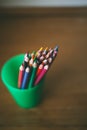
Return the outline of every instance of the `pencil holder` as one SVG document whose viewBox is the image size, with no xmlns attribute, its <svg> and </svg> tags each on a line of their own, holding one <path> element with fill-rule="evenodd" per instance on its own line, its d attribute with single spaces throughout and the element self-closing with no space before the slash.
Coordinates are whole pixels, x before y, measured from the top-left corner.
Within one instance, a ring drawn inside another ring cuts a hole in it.
<svg viewBox="0 0 87 130">
<path fill-rule="evenodd" d="M 21 107 L 24 108 L 31 108 L 36 106 L 41 102 L 43 93 L 44 82 L 44 78 L 42 79 L 38 85 L 34 86 L 32 86 L 32 88 L 23 89 L 19 89 L 18 86 L 18 79 L 19 67 L 22 63 L 24 58 L 24 54 L 20 54 L 20 55 L 15 56 L 8 60 L 4 65 L 2 69 L 1 74 L 2 80 L 8 90 L 17 104 Z"/>
</svg>

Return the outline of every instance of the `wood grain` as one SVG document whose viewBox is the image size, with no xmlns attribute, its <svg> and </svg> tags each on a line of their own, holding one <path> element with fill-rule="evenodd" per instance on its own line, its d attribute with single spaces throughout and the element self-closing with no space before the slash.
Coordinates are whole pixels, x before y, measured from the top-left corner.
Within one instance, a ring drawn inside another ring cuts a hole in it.
<svg viewBox="0 0 87 130">
<path fill-rule="evenodd" d="M 20 15 L 1 15 L 0 20 L 0 70 L 4 63 L 11 57 L 20 53 L 25 53 L 28 49 L 31 53 L 34 50 L 36 50 L 42 46 L 44 47 L 48 46 L 49 47 L 54 47 L 57 43 L 59 46 L 59 53 L 56 59 L 50 69 L 47 75 L 45 83 L 44 96 L 42 101 L 40 105 L 35 108 L 26 110 L 18 107 L 14 101 L 6 88 L 0 78 L 0 130 L 7 130 L 11 129 L 16 130 L 25 130 L 29 129 L 34 130 L 50 130 L 48 129 L 55 130 L 87 130 L 87 62 L 86 58 L 87 54 L 87 15 L 82 15 L 82 12 L 80 16 L 80 14 L 76 16 L 72 15 L 68 15 L 62 16 L 63 15 L 56 16 L 50 15 L 46 16 L 41 15 L 41 16 L 36 15 L 32 16 Z M 85 13 L 87 14 L 87 8 Z"/>
</svg>

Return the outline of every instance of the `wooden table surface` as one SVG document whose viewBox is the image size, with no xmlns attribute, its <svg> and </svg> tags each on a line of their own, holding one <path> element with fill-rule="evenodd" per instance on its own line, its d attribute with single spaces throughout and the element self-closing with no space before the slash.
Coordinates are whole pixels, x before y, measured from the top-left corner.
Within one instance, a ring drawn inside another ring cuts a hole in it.
<svg viewBox="0 0 87 130">
<path fill-rule="evenodd" d="M 47 74 L 44 91 L 44 97 L 40 105 L 35 108 L 26 110 L 18 107 L 12 98 L 5 86 L 0 79 L 0 130 L 7 130 L 11 129 L 16 130 L 50 130 L 83 130 L 83 129 L 87 130 L 87 15 L 60 15 L 45 15 L 38 15 L 34 16 L 30 15 L 17 15 L 1 15 L 0 22 L 0 70 L 5 62 L 11 57 L 21 53 L 25 53 L 28 49 L 31 53 L 34 50 L 36 50 L 42 46 L 44 47 L 48 46 L 49 48 L 54 46 L 58 44 L 59 46 L 59 51 L 58 55 Z M 87 14 L 87 10 L 86 13 Z"/>
</svg>

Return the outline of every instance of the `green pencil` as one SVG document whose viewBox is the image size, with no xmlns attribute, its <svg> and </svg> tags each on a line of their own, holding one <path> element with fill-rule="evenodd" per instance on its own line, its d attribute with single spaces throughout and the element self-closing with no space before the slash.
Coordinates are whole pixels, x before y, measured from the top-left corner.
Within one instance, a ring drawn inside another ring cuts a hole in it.
<svg viewBox="0 0 87 130">
<path fill-rule="evenodd" d="M 38 63 L 34 62 L 32 67 L 32 71 L 29 84 L 29 88 L 33 87 L 34 81 L 36 76 L 37 64 Z"/>
</svg>

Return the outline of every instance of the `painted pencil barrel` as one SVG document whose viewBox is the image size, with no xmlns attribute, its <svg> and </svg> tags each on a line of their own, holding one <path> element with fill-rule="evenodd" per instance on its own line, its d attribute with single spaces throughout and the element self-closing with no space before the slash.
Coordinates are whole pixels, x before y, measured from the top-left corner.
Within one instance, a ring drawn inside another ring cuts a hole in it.
<svg viewBox="0 0 87 130">
<path fill-rule="evenodd" d="M 23 89 L 27 88 L 28 83 L 29 79 L 29 72 L 30 70 L 28 66 L 25 71 L 22 83 L 21 88 Z"/>
<path fill-rule="evenodd" d="M 40 74 L 44 66 L 43 64 L 40 64 L 37 70 L 36 77 Z"/>
<path fill-rule="evenodd" d="M 31 88 L 33 86 L 36 74 L 37 68 L 37 63 L 35 61 L 33 64 L 32 72 L 29 83 L 29 88 Z"/>
<path fill-rule="evenodd" d="M 22 64 L 19 69 L 18 82 L 18 88 L 22 87 L 21 86 L 24 74 L 24 65 Z"/>
<path fill-rule="evenodd" d="M 37 85 L 41 80 L 44 76 L 48 70 L 49 66 L 47 65 L 45 65 L 43 69 L 36 79 L 34 85 Z"/>
</svg>

